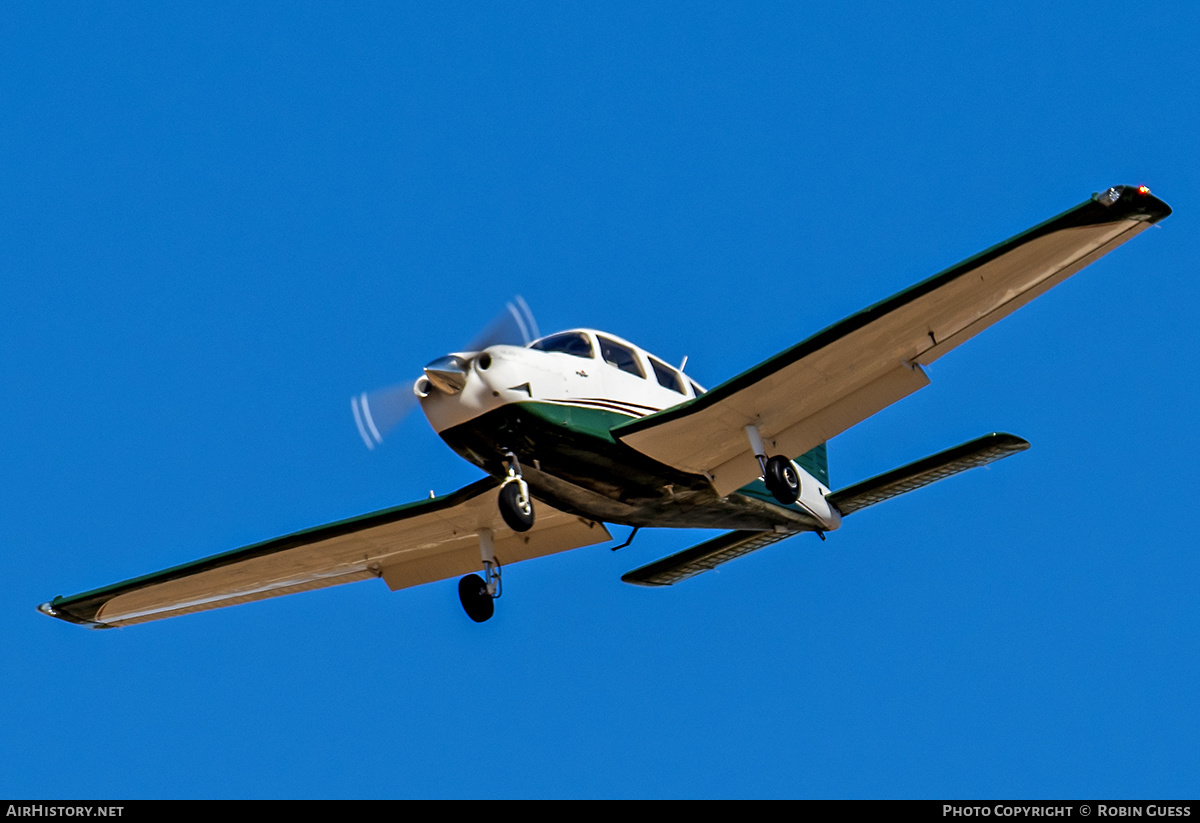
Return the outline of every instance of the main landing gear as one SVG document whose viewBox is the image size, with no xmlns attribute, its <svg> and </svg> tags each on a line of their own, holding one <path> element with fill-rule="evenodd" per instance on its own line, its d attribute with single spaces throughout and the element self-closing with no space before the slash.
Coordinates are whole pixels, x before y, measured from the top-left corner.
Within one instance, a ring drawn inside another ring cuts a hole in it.
<svg viewBox="0 0 1200 823">
<path fill-rule="evenodd" d="M 460 579 L 458 588 L 460 601 L 464 610 L 470 619 L 478 623 L 485 622 L 493 616 L 495 607 L 494 602 L 502 593 L 501 566 L 495 557 L 492 531 L 482 528 L 478 533 L 483 567 L 483 577 L 477 574 L 470 574 Z"/>
<path fill-rule="evenodd" d="M 492 530 L 484 528 L 478 531 L 483 569 L 483 576 L 472 574 L 462 577 L 459 582 L 459 598 L 465 613 L 475 622 L 485 622 L 493 616 L 495 608 L 494 602 L 502 593 L 501 567 L 495 556 Z M 506 476 L 501 485 L 498 497 L 499 510 L 505 523 L 515 532 L 525 532 L 532 528 L 534 521 L 534 511 L 528 485 L 522 477 L 519 461 L 513 452 L 505 452 Z"/>
<path fill-rule="evenodd" d="M 500 512 L 506 524 L 516 532 L 525 532 L 532 528 L 534 521 L 533 505 L 528 486 L 521 475 L 520 465 L 515 455 L 508 451 L 505 455 L 507 474 L 501 485 L 498 500 Z"/>
<path fill-rule="evenodd" d="M 768 489 L 778 501 L 787 505 L 793 504 L 799 499 L 801 488 L 799 478 L 790 460 L 781 456 L 775 456 L 768 459 L 763 463 L 764 481 Z"/>
<path fill-rule="evenodd" d="M 793 504 L 800 498 L 801 486 L 798 474 L 791 460 L 778 455 L 767 458 L 762 438 L 756 426 L 748 424 L 745 429 L 754 453 L 760 464 L 765 484 L 776 500 L 785 505 Z"/>
<path fill-rule="evenodd" d="M 478 623 L 484 622 L 492 617 L 494 613 L 494 598 L 488 591 L 487 585 L 478 574 L 470 574 L 460 579 L 459 586 L 459 593 L 460 601 L 464 610 L 470 619 Z"/>
</svg>

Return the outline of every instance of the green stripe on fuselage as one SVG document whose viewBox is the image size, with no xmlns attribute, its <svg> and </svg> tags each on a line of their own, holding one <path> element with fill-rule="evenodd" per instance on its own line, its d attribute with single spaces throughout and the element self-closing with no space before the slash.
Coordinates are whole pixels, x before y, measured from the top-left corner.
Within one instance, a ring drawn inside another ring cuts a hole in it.
<svg viewBox="0 0 1200 823">
<path fill-rule="evenodd" d="M 611 428 L 635 418 L 633 415 L 600 408 L 532 401 L 517 404 L 524 411 L 549 424 L 565 428 L 576 434 L 600 439 L 610 443 L 617 443 L 611 434 Z"/>
<path fill-rule="evenodd" d="M 634 416 L 603 409 L 534 401 L 519 403 L 521 409 L 552 425 L 566 428 L 575 434 L 602 440 L 608 443 L 617 444 L 611 433 L 612 428 L 629 420 Z M 828 488 L 829 482 L 826 444 L 823 443 L 795 459 L 797 463 Z M 761 480 L 756 480 L 741 488 L 739 492 L 789 509 L 802 510 L 796 503 L 786 507 L 777 501 Z"/>
<path fill-rule="evenodd" d="M 535 496 L 561 510 L 604 522 L 643 526 L 764 530 L 782 526 L 793 531 L 818 526 L 800 506 L 781 506 L 765 490 L 760 481 L 747 487 L 745 494 L 734 493 L 721 498 L 702 474 L 683 471 L 655 460 L 612 437 L 612 427 L 632 416 L 608 409 L 532 400 L 505 404 L 439 434 L 454 451 L 498 478 L 507 470 L 502 461 L 507 450 L 516 453 Z"/>
<path fill-rule="evenodd" d="M 613 444 L 617 442 L 611 432 L 612 428 L 635 418 L 631 415 L 599 408 L 533 401 L 516 404 L 546 423 L 569 429 L 574 433 L 597 438 Z M 825 485 L 829 486 L 829 478 L 826 443 L 823 443 L 796 458 L 796 463 Z M 745 488 L 750 489 L 755 484 L 751 484 Z"/>
</svg>

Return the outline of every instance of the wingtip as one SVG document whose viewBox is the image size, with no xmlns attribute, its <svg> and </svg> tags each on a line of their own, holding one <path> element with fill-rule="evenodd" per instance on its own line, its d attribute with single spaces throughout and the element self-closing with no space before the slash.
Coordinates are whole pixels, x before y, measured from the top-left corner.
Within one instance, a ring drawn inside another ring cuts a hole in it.
<svg viewBox="0 0 1200 823">
<path fill-rule="evenodd" d="M 1031 447 L 1031 443 L 1022 437 L 1006 432 L 992 432 L 979 439 L 982 440 L 987 438 L 992 440 L 996 445 L 1004 445 L 1014 451 L 1022 451 Z"/>
<path fill-rule="evenodd" d="M 1171 207 L 1158 197 L 1153 195 L 1147 185 L 1118 185 L 1094 194 L 1092 199 L 1108 209 L 1116 209 L 1121 216 L 1139 219 L 1155 224 L 1173 213 Z"/>
<path fill-rule="evenodd" d="M 113 628 L 109 625 L 104 623 L 82 619 L 75 616 L 65 611 L 55 608 L 55 603 L 62 598 L 60 597 L 52 601 L 45 602 L 37 606 L 37 611 L 48 616 L 71 623 L 97 629 Z"/>
</svg>

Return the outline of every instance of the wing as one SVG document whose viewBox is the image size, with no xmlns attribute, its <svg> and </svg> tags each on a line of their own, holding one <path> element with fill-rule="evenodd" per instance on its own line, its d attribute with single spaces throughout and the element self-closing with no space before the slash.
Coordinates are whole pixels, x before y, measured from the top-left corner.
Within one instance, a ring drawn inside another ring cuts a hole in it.
<svg viewBox="0 0 1200 823">
<path fill-rule="evenodd" d="M 828 495 L 828 500 L 845 516 L 973 468 L 981 467 L 1028 449 L 1031 445 L 1022 438 L 1006 433 L 992 433 L 852 485 Z"/>
<path fill-rule="evenodd" d="M 689 402 L 613 428 L 614 437 L 660 462 L 687 471 L 709 475 L 718 494 L 729 494 L 759 476 L 761 470 L 749 447 L 745 426 L 756 424 L 771 454 L 800 455 L 929 383 L 923 367 L 1171 213 L 1170 207 L 1143 188 L 1120 186 L 1107 190 L 1072 209 L 839 322 Z"/>
<path fill-rule="evenodd" d="M 481 568 L 479 530 L 491 529 L 497 561 L 506 564 L 610 540 L 605 525 L 563 513 L 539 501 L 534 529 L 517 534 L 504 524 L 492 493 L 499 483 L 488 477 L 451 494 L 412 503 L 292 534 L 70 597 L 58 597 L 38 608 L 44 613 L 72 622 L 98 627 L 123 626 L 376 577 L 395 590 L 469 573 Z"/>
<path fill-rule="evenodd" d="M 645 586 L 671 586 L 732 560 L 793 536 L 796 532 L 751 531 L 739 530 L 729 532 L 687 549 L 631 571 L 621 577 L 624 582 Z"/>
</svg>

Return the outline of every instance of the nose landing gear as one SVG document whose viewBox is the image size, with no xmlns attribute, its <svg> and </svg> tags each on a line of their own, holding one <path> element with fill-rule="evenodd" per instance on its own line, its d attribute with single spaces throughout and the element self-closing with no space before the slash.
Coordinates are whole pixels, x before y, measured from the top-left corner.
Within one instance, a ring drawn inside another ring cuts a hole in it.
<svg viewBox="0 0 1200 823">
<path fill-rule="evenodd" d="M 506 452 L 507 475 L 501 486 L 498 499 L 500 512 L 506 524 L 516 532 L 525 532 L 532 528 L 534 521 L 534 513 L 528 485 L 521 475 L 520 463 L 512 452 Z"/>
</svg>

